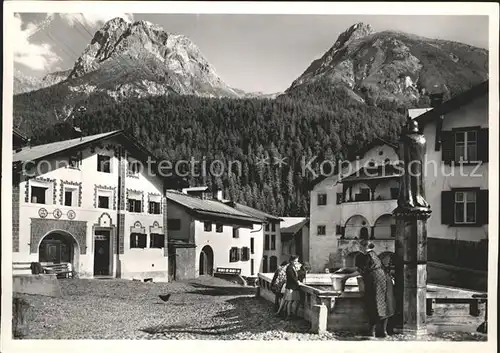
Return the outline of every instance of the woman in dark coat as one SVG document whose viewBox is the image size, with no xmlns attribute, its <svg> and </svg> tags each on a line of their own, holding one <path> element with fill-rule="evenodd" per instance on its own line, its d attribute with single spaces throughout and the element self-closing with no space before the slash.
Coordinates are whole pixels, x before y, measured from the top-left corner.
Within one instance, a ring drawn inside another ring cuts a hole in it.
<svg viewBox="0 0 500 353">
<path fill-rule="evenodd" d="M 366 308 L 370 325 L 370 335 L 384 338 L 387 334 L 387 320 L 395 314 L 395 302 L 392 279 L 384 269 L 380 259 L 373 250 L 374 245 L 363 239 L 360 243 L 366 252 L 356 258 L 356 264 L 365 284 L 365 291 L 364 295 Z"/>
</svg>

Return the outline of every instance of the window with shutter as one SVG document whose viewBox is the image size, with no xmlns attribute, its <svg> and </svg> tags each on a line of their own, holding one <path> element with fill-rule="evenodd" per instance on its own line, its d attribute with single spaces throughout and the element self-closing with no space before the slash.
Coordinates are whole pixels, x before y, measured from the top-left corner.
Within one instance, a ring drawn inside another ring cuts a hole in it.
<svg viewBox="0 0 500 353">
<path fill-rule="evenodd" d="M 451 162 L 455 160 L 455 150 L 454 133 L 451 131 L 441 131 L 442 153 L 442 161 L 446 164 L 451 164 Z"/>
<path fill-rule="evenodd" d="M 150 236 L 150 248 L 164 248 L 164 234 L 151 233 Z"/>
<path fill-rule="evenodd" d="M 454 223 L 453 219 L 454 201 L 454 195 L 453 191 L 442 191 L 441 194 L 441 223 L 444 224 L 450 225 Z"/>
<path fill-rule="evenodd" d="M 131 233 L 130 236 L 130 248 L 146 248 L 147 244 L 147 238 L 146 234 L 138 233 Z"/>
<path fill-rule="evenodd" d="M 230 257 L 229 261 L 231 262 L 235 262 L 239 261 L 239 249 L 235 247 L 232 247 L 230 250 Z"/>
<path fill-rule="evenodd" d="M 475 191 L 455 191 L 454 196 L 454 224 L 475 224 L 477 221 L 477 208 L 476 210 L 477 202 L 477 196 Z"/>
<path fill-rule="evenodd" d="M 467 131 L 454 131 L 455 151 L 455 156 L 454 160 L 458 163 L 463 162 L 475 162 L 478 160 L 477 155 L 477 142 L 478 135 L 477 130 L 471 130 Z"/>
</svg>

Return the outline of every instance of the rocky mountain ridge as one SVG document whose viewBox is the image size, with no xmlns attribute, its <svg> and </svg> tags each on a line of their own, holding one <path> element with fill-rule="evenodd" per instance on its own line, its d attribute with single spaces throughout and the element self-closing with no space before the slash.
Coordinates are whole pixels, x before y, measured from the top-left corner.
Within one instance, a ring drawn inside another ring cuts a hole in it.
<svg viewBox="0 0 500 353">
<path fill-rule="evenodd" d="M 355 99 L 373 105 L 379 105 L 383 103 L 393 103 L 414 106 L 424 97 L 433 92 L 444 93 L 448 98 L 488 79 L 488 51 L 461 43 L 426 38 L 406 33 L 394 31 L 375 32 L 369 24 L 357 23 L 341 34 L 333 45 L 321 58 L 314 60 L 301 76 L 296 79 L 286 92 L 296 90 L 305 85 L 314 84 L 318 81 L 328 81 L 332 85 L 340 85 L 348 88 Z"/>
<path fill-rule="evenodd" d="M 63 70 L 50 73 L 41 78 L 34 77 L 25 75 L 17 69 L 14 73 L 14 94 L 24 93 L 40 89 L 54 85 L 67 79 L 71 71 L 72 70 Z"/>
<path fill-rule="evenodd" d="M 66 78 L 53 83 L 61 83 L 72 96 L 83 95 L 87 96 L 92 93 L 99 92 L 119 99 L 132 97 L 137 98 L 154 95 L 177 94 L 210 97 L 227 97 L 238 98 L 247 94 L 239 90 L 235 90 L 221 80 L 212 66 L 203 56 L 200 50 L 193 42 L 183 35 L 166 33 L 161 27 L 146 21 L 128 22 L 119 17 L 106 22 L 95 35 L 80 57 L 76 61 Z M 33 84 L 25 88 L 18 88 L 17 92 L 30 91 Z M 55 76 L 55 72 L 46 76 Z"/>
</svg>

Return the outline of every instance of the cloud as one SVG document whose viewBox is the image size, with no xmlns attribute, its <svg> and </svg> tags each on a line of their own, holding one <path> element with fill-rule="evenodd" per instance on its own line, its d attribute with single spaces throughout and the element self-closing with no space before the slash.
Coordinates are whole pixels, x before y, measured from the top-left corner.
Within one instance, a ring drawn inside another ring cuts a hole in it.
<svg viewBox="0 0 500 353">
<path fill-rule="evenodd" d="M 29 23 L 25 25 L 23 30 L 23 22 L 21 18 L 18 14 L 14 14 L 14 25 L 12 26 L 14 47 L 14 62 L 22 64 L 36 71 L 43 71 L 48 69 L 61 60 L 61 59 L 53 50 L 51 45 L 46 43 L 35 43 L 31 41 L 31 37 L 49 23 L 50 21 L 49 17 L 45 21 L 39 24 Z"/>
<path fill-rule="evenodd" d="M 95 28 L 112 19 L 118 17 L 120 17 L 129 22 L 133 22 L 133 14 L 127 13 L 64 13 L 59 13 L 58 16 L 71 26 L 79 25 L 80 24 L 91 28 Z M 47 17 L 55 15 L 53 14 L 48 14 Z"/>
</svg>

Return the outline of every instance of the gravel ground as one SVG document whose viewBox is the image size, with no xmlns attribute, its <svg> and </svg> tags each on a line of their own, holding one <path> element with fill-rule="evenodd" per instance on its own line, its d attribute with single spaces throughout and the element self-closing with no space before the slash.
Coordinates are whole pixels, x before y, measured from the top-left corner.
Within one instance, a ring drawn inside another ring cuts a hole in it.
<svg viewBox="0 0 500 353">
<path fill-rule="evenodd" d="M 216 278 L 207 277 L 187 282 L 159 283 L 147 283 L 115 279 L 109 280 L 60 279 L 63 298 L 23 295 L 31 305 L 30 313 L 29 332 L 25 339 L 180 339 L 256 340 L 365 340 L 370 338 L 340 332 L 317 335 L 309 333 L 309 324 L 303 320 L 287 321 L 272 316 L 272 303 L 255 298 L 255 288 L 247 288 Z M 487 341 L 487 336 L 475 333 L 448 333 L 437 335 L 428 335 L 427 340 L 460 340 Z M 159 299 L 158 294 L 172 294 L 170 299 L 166 304 Z M 385 340 L 403 340 L 408 338 L 397 334 Z"/>
</svg>

